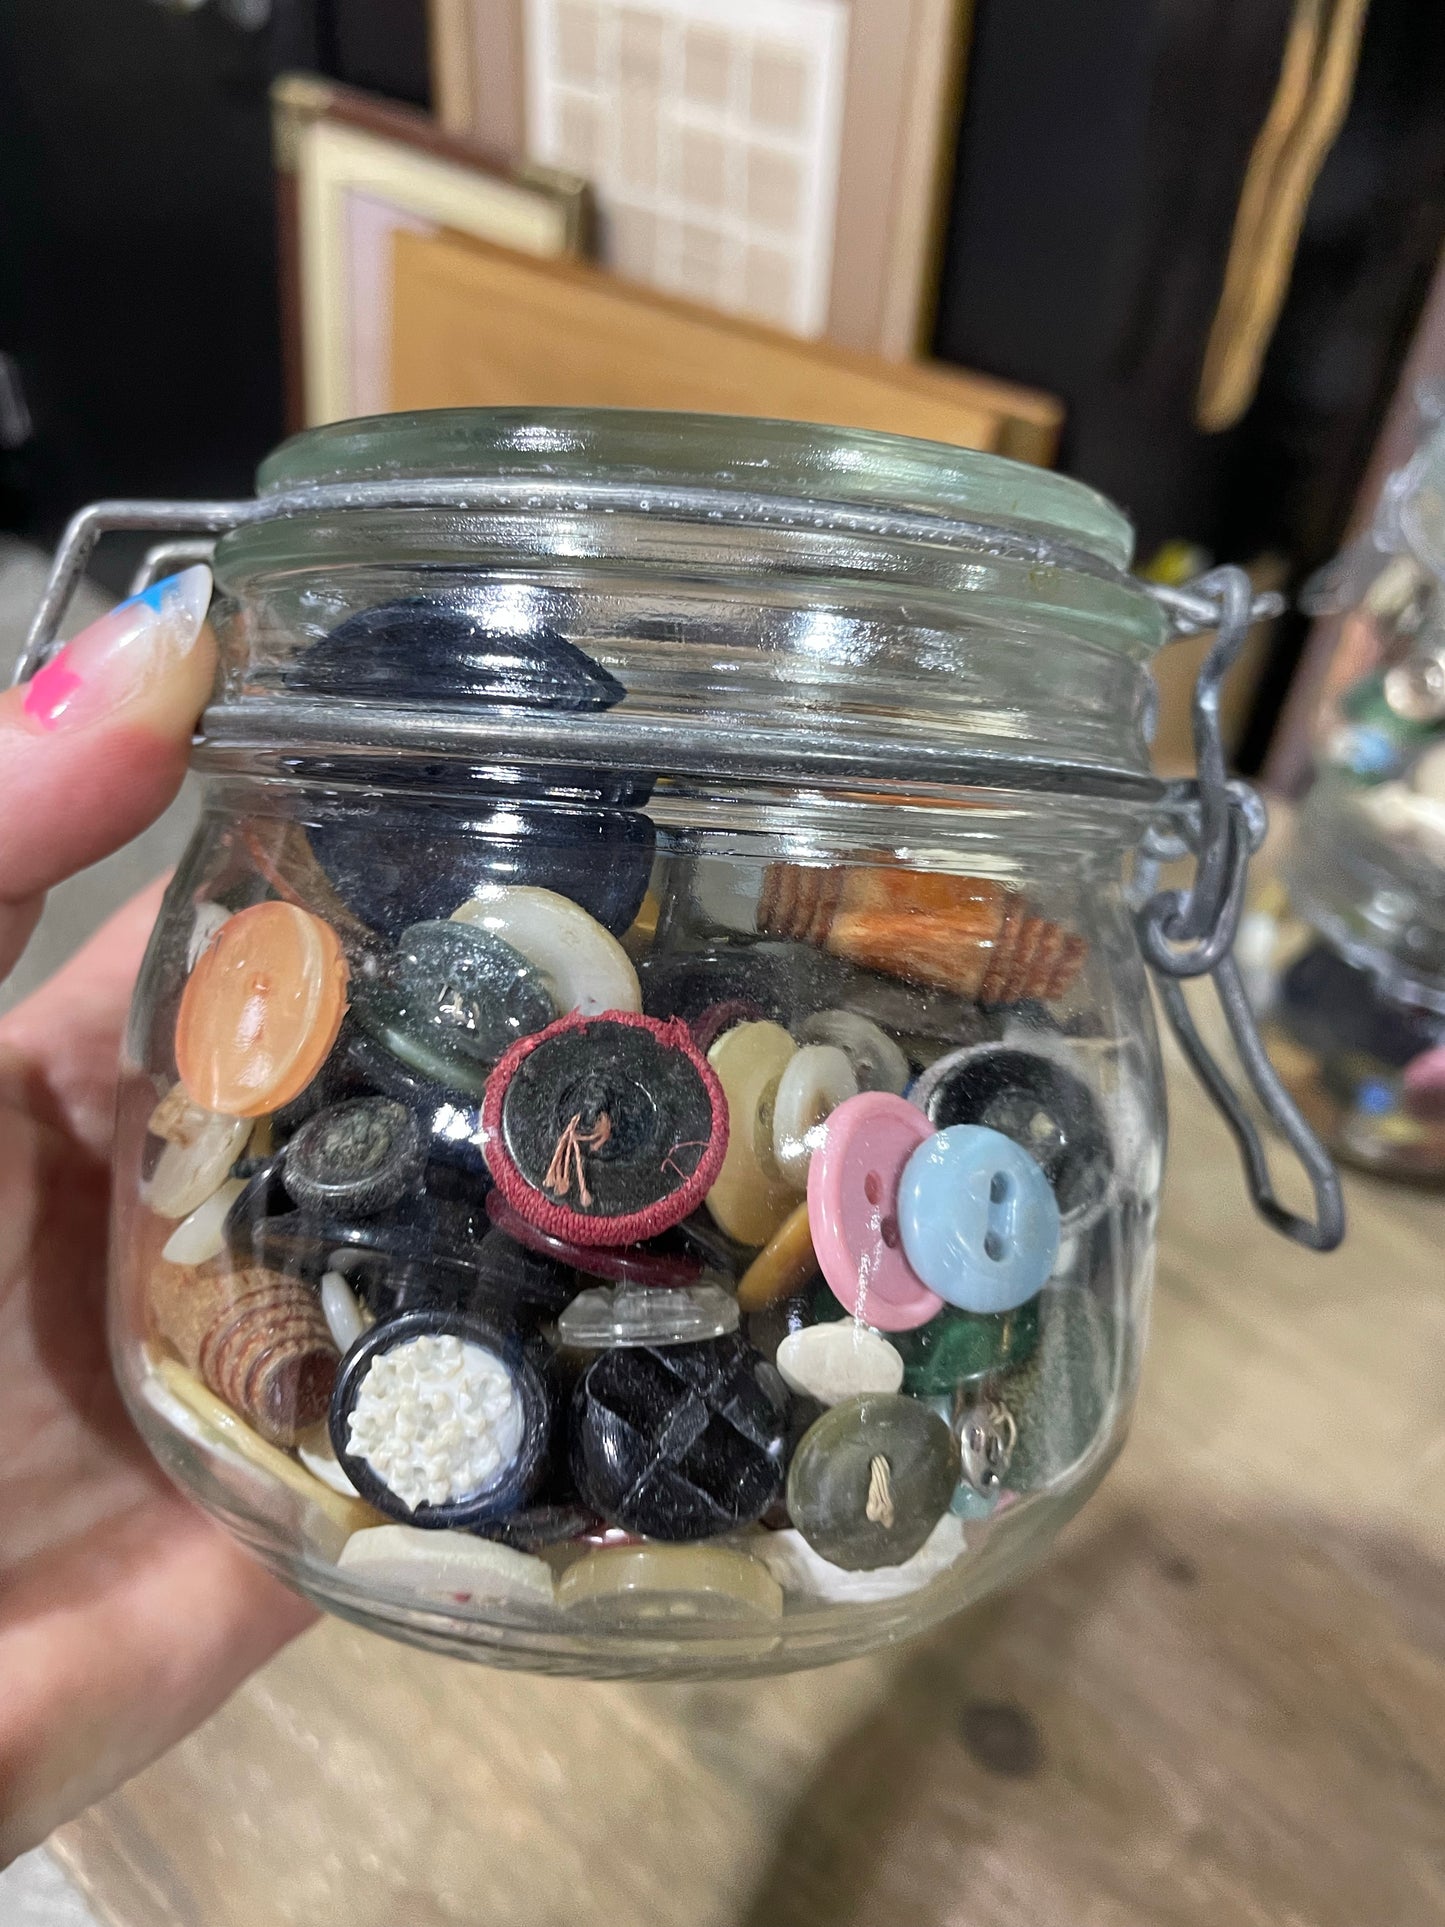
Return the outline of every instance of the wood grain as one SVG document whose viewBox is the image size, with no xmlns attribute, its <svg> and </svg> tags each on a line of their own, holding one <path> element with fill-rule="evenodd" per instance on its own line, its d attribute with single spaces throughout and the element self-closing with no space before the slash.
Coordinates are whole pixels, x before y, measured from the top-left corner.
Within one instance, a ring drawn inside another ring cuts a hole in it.
<svg viewBox="0 0 1445 1927">
<path fill-rule="evenodd" d="M 1045 461 L 1053 454 L 1062 417 L 1059 404 L 1030 390 L 942 368 L 902 365 L 824 347 L 660 296 L 588 267 L 531 259 L 463 236 L 398 233 L 394 236 L 392 406 L 397 409 L 516 404 L 673 408 L 779 417 L 885 430 Z"/>
<path fill-rule="evenodd" d="M 281 1656 L 190 1741 L 56 1837 L 56 1848 L 115 1927 L 563 1927 L 596 1920 L 655 1927 L 1438 1927 L 1445 1914 L 1445 1429 L 1440 1394 L 1445 1343 L 1445 1200 L 1349 1178 L 1350 1241 L 1328 1260 L 1289 1247 L 1247 1212 L 1231 1143 L 1178 1062 L 1170 1064 L 1173 1132 L 1154 1329 L 1135 1432 L 1117 1468 L 1042 1569 L 1007 1593 L 907 1648 L 825 1671 L 752 1684 L 655 1688 L 553 1682 L 468 1668 L 328 1622 Z"/>
</svg>

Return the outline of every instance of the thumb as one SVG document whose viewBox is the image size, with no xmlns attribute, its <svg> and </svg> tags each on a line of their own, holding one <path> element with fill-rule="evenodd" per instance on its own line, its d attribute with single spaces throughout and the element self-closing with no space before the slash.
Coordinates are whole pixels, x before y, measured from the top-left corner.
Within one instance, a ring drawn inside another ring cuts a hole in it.
<svg viewBox="0 0 1445 1927">
<path fill-rule="evenodd" d="M 153 821 L 172 800 L 184 776 L 190 739 L 216 673 L 216 646 L 205 617 L 211 590 L 210 570 L 196 565 L 112 609 L 76 636 L 26 684 L 0 695 L 0 978 L 11 968 L 39 913 L 44 892 L 58 881 L 117 849 Z"/>
</svg>

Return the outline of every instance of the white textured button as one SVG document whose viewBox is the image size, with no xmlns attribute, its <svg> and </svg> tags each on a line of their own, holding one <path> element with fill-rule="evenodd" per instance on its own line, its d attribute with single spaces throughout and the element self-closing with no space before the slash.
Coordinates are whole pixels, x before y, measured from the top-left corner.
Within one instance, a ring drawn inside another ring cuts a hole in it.
<svg viewBox="0 0 1445 1927">
<path fill-rule="evenodd" d="M 898 1392 L 902 1384 L 905 1362 L 896 1348 L 879 1334 L 850 1320 L 815 1325 L 790 1333 L 779 1343 L 775 1366 L 790 1389 L 830 1406 L 850 1397 Z"/>
<path fill-rule="evenodd" d="M 637 973 L 621 944 L 604 927 L 572 900 L 540 887 L 490 885 L 453 911 L 451 920 L 478 926 L 502 938 L 546 976 L 560 1012 L 592 1015 L 611 1010 L 640 1013 L 643 1004 Z"/>
<path fill-rule="evenodd" d="M 910 1070 L 909 1061 L 901 1048 L 879 1025 L 860 1013 L 839 1009 L 814 1012 L 802 1024 L 800 1035 L 803 1043 L 832 1045 L 844 1051 L 851 1060 L 860 1090 L 902 1094 L 909 1080 Z"/>
<path fill-rule="evenodd" d="M 162 1255 L 166 1261 L 180 1265 L 200 1265 L 219 1255 L 224 1246 L 224 1225 L 226 1216 L 236 1199 L 246 1187 L 243 1180 L 229 1179 L 178 1224 L 163 1248 Z"/>
<path fill-rule="evenodd" d="M 783 1177 L 800 1192 L 806 1187 L 809 1165 L 828 1117 L 839 1104 L 859 1094 L 859 1082 L 847 1053 L 833 1044 L 811 1044 L 796 1051 L 781 1074 L 774 1105 L 773 1128 L 773 1153 Z"/>
</svg>

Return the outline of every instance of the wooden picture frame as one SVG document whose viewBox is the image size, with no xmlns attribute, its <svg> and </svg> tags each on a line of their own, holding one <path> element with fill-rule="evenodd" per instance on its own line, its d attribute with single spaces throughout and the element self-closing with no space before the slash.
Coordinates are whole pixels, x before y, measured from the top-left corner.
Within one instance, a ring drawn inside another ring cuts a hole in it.
<svg viewBox="0 0 1445 1927">
<path fill-rule="evenodd" d="M 732 121 L 738 118 L 737 46 L 769 42 L 793 11 L 801 20 L 833 15 L 844 51 L 831 179 L 820 184 L 831 205 L 826 286 L 787 313 L 767 305 L 767 288 L 751 303 L 738 273 L 736 245 L 720 264 L 706 262 L 685 239 L 690 229 L 707 236 L 708 221 L 682 221 L 684 240 L 649 260 L 626 201 L 616 217 L 613 168 L 628 164 L 618 152 L 587 166 L 585 133 L 571 165 L 594 181 L 600 215 L 600 256 L 620 271 L 671 293 L 894 359 L 925 353 L 931 329 L 952 149 L 958 118 L 972 0 L 633 0 L 624 8 L 607 7 L 613 39 L 632 22 L 663 14 L 671 23 L 660 76 L 626 66 L 626 45 L 611 47 L 608 86 L 630 88 L 627 114 L 608 113 L 608 122 L 636 125 L 635 103 L 647 99 L 666 125 L 679 89 L 686 95 L 693 36 L 734 35 Z M 514 158 L 552 158 L 569 144 L 553 125 L 538 135 L 537 49 L 528 29 L 542 19 L 552 51 L 565 44 L 562 16 L 581 22 L 605 0 L 430 0 L 434 100 L 442 125 Z M 665 133 L 659 148 L 659 169 L 668 166 L 666 221 L 674 229 L 687 149 Z M 730 154 L 730 220 L 740 192 L 750 201 L 752 185 L 739 189 L 736 154 Z M 674 50 L 678 31 L 688 38 L 682 66 Z M 581 114 L 588 89 L 573 94 L 562 90 Z"/>
<path fill-rule="evenodd" d="M 292 429 L 386 410 L 389 377 L 392 238 L 397 232 L 458 232 L 543 259 L 578 254 L 587 234 L 586 184 L 559 172 L 515 167 L 469 140 L 449 135 L 428 116 L 308 75 L 285 75 L 272 86 L 272 103 L 288 424 Z"/>
<path fill-rule="evenodd" d="M 1054 397 L 943 365 L 892 361 L 796 337 L 658 293 L 581 262 L 537 260 L 450 232 L 433 234 L 396 233 L 390 401 L 398 409 L 490 406 L 654 408 L 725 414 L 756 414 L 924 437 L 1046 464 L 1055 453 L 1064 410 Z"/>
</svg>

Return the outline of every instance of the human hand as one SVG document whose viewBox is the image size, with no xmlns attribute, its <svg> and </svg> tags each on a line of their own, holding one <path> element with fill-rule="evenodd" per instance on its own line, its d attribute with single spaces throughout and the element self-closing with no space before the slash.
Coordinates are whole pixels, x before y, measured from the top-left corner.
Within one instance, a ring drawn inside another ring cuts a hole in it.
<svg viewBox="0 0 1445 1927">
<path fill-rule="evenodd" d="M 158 885 L 125 907 L 47 984 L 0 1021 L 0 1865 L 140 1769 L 201 1721 L 257 1665 L 308 1622 L 311 1612 L 170 1486 L 131 1426 L 109 1370 L 104 1315 L 107 1227 L 118 1055 L 131 990 L 161 897 Z M 130 840 L 168 806 L 183 779 L 190 736 L 215 676 L 215 643 L 204 617 L 211 576 L 198 567 L 159 585 L 92 624 L 27 685 L 0 695 L 0 980 L 12 967 L 37 922 L 46 889 Z"/>
</svg>

